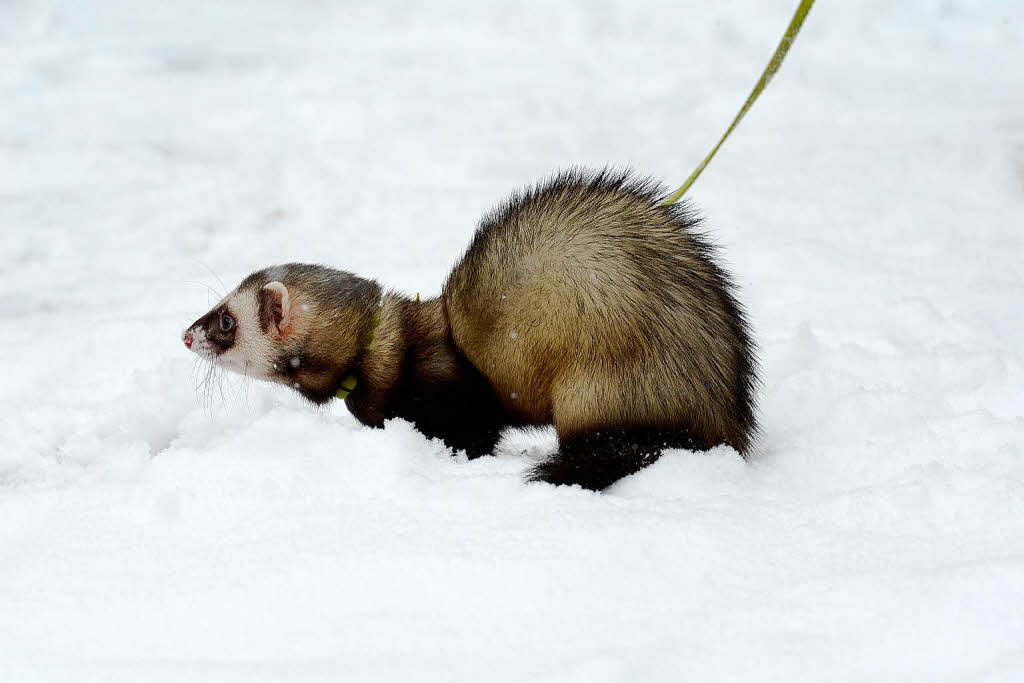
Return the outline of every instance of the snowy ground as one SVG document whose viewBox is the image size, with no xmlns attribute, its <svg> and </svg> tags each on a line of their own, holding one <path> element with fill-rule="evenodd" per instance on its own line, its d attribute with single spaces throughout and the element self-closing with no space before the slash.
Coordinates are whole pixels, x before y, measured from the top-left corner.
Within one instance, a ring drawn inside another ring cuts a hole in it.
<svg viewBox="0 0 1024 683">
<path fill-rule="evenodd" d="M 204 406 L 179 331 L 207 308 L 209 287 L 231 286 L 253 268 L 288 260 L 319 261 L 370 275 L 411 293 L 435 294 L 480 214 L 509 190 L 571 163 L 627 165 L 678 184 L 712 144 L 742 101 L 788 20 L 796 0 L 715 3 L 377 4 L 255 2 L 85 3 L 6 0 L 0 4 L 0 355 L 0 681 L 175 680 L 931 681 L 1024 680 L 1024 6 L 1009 2 L 822 2 L 813 11 L 783 70 L 692 192 L 739 280 L 762 348 L 764 437 L 750 464 L 725 447 L 705 454 L 676 451 L 602 494 L 521 482 L 521 470 L 553 446 L 553 436 L 511 435 L 496 456 L 468 462 L 397 421 L 382 431 L 363 430 L 339 404 L 318 412 L 284 390 L 226 379 Z"/>
</svg>

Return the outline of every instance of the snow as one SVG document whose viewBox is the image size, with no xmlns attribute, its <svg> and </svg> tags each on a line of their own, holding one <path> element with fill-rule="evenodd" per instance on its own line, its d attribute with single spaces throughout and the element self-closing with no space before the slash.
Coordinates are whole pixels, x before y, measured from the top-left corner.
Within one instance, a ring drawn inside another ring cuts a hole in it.
<svg viewBox="0 0 1024 683">
<path fill-rule="evenodd" d="M 943 1 L 817 3 L 780 73 L 690 193 L 742 288 L 761 349 L 763 435 L 749 464 L 725 447 L 704 454 L 675 451 L 602 494 L 521 482 L 524 469 L 555 447 L 551 431 L 510 433 L 494 456 L 467 462 L 399 420 L 378 431 L 361 428 L 339 402 L 317 410 L 286 389 L 207 375 L 180 342 L 181 331 L 250 270 L 289 260 L 317 261 L 369 276 L 404 291 L 435 295 L 481 214 L 513 189 L 573 163 L 626 165 L 679 184 L 711 146 L 746 95 L 789 19 L 796 1 L 708 3 L 378 3 L 361 6 L 271 2 L 81 3 L 7 0 L 0 8 L 0 306 L 0 681 L 181 680 L 707 681 L 1024 680 L 1024 231 L 1024 8 L 1018 3 Z"/>
</svg>

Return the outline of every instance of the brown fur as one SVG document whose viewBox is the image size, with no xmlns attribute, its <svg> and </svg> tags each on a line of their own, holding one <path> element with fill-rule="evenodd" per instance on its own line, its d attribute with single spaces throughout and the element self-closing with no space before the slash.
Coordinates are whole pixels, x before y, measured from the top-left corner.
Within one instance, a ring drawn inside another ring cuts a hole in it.
<svg viewBox="0 0 1024 683">
<path fill-rule="evenodd" d="M 454 268 L 444 289 L 453 337 L 459 350 L 490 379 L 504 405 L 530 423 L 554 422 L 560 437 L 617 426 L 686 430 L 706 444 L 728 443 L 745 452 L 754 426 L 751 402 L 752 356 L 739 307 L 729 293 L 729 280 L 710 258 L 710 247 L 694 230 L 697 222 L 685 207 L 659 205 L 657 190 L 622 176 L 562 176 L 516 198 L 484 220 L 464 259 Z"/>
</svg>

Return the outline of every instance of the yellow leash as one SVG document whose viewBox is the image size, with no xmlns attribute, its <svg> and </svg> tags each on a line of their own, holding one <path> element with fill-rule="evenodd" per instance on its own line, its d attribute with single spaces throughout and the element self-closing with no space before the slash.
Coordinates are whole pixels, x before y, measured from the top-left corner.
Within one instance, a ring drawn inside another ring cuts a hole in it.
<svg viewBox="0 0 1024 683">
<path fill-rule="evenodd" d="M 664 205 L 672 205 L 681 198 L 699 176 L 759 96 L 779 68 L 802 25 L 815 0 L 801 0 L 799 5 L 784 35 L 752 91 L 728 128 L 714 147 L 678 190 L 677 190 L 665 200 Z M 347 398 L 355 389 L 358 379 L 353 375 L 349 375 L 343 381 L 336 395 L 341 399 Z M 380 314 L 378 310 L 371 324 L 371 340 L 379 321 Z M 417 292 L 416 303 L 420 300 Z"/>
<path fill-rule="evenodd" d="M 714 147 L 687 179 L 682 186 L 666 199 L 664 205 L 672 205 L 681 198 L 699 176 L 759 96 L 779 68 L 802 25 L 815 0 L 801 0 L 799 5 L 785 33 L 770 60 L 750 94 L 728 128 Z"/>
</svg>

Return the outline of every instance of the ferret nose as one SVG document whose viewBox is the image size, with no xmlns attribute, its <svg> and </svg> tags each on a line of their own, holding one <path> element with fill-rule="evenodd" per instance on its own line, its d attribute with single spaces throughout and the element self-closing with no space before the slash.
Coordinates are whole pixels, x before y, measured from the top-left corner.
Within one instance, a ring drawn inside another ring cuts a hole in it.
<svg viewBox="0 0 1024 683">
<path fill-rule="evenodd" d="M 192 344 L 194 339 L 193 334 L 189 332 L 183 336 L 183 341 L 187 348 L 191 349 Z"/>
</svg>

